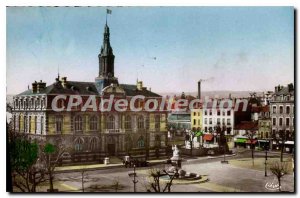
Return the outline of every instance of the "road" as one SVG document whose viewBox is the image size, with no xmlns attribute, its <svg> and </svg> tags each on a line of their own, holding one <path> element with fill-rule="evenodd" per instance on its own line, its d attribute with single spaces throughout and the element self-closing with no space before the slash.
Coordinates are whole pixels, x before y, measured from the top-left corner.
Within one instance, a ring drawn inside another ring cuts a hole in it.
<svg viewBox="0 0 300 198">
<path fill-rule="evenodd" d="M 270 173 L 268 177 L 264 177 L 264 171 L 237 167 L 230 164 L 221 164 L 220 162 L 223 158 L 202 157 L 198 159 L 185 158 L 181 166 L 184 170 L 202 175 L 207 175 L 209 181 L 205 183 L 189 184 L 174 184 L 172 187 L 172 192 L 240 192 L 272 192 L 273 190 L 266 189 L 266 183 L 276 183 L 276 179 Z M 128 172 L 132 172 L 132 169 L 119 167 L 117 168 L 88 171 L 84 173 L 84 187 L 85 191 L 94 192 L 133 192 L 133 185 L 132 178 L 128 176 Z M 82 191 L 82 172 L 76 172 L 60 173 L 56 175 L 56 179 L 66 188 L 70 191 Z M 136 185 L 137 192 L 145 192 L 147 188 L 149 179 L 147 176 L 150 169 L 156 168 L 163 169 L 167 169 L 169 165 L 162 164 L 149 167 L 139 168 L 136 169 L 138 182 Z M 283 177 L 282 185 L 283 190 L 289 191 L 293 191 L 294 181 L 293 175 L 290 174 Z M 235 156 L 226 157 L 227 160 L 247 158 L 251 158 L 251 151 L 247 150 L 242 152 L 238 152 Z M 255 158 L 261 158 L 265 156 L 264 152 L 259 152 L 255 151 Z M 269 157 L 274 157 L 279 158 L 280 153 L 268 153 Z"/>
</svg>

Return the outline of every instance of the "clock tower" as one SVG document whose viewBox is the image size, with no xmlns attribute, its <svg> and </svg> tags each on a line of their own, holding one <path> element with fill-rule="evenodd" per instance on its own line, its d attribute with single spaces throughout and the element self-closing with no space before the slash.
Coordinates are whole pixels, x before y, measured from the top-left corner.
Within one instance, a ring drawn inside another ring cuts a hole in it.
<svg viewBox="0 0 300 198">
<path fill-rule="evenodd" d="M 100 53 L 98 56 L 99 64 L 99 73 L 95 80 L 97 90 L 101 95 L 103 88 L 104 88 L 112 84 L 118 84 L 118 79 L 114 77 L 114 61 L 115 57 L 113 53 L 113 50 L 110 44 L 110 34 L 108 25 L 105 23 L 103 43 L 101 48 Z"/>
</svg>

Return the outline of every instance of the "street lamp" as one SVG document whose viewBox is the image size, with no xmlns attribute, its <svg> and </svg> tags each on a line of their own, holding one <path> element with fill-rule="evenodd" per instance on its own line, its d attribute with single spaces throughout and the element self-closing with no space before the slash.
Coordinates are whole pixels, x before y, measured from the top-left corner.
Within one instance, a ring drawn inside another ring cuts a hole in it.
<svg viewBox="0 0 300 198">
<path fill-rule="evenodd" d="M 136 164 L 134 164 L 133 169 L 133 173 L 131 172 L 132 173 L 128 173 L 129 177 L 132 177 L 133 175 L 133 180 L 132 180 L 134 187 L 134 192 L 136 192 L 136 183 L 138 183 L 138 180 L 136 180 L 136 174 L 135 167 L 136 169 Z"/>
<path fill-rule="evenodd" d="M 265 150 L 265 177 L 267 177 L 267 156 L 268 158 L 267 153 L 269 148 L 268 147 L 267 142 L 266 144 L 267 140 L 266 140 L 264 148 Z"/>
</svg>

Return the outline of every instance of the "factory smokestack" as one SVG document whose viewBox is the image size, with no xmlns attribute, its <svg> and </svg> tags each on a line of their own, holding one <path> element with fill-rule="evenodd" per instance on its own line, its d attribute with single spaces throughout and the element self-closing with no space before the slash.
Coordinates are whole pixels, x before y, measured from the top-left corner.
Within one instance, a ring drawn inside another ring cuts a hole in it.
<svg viewBox="0 0 300 198">
<path fill-rule="evenodd" d="M 198 99 L 201 99 L 201 80 L 199 80 L 198 83 Z"/>
</svg>

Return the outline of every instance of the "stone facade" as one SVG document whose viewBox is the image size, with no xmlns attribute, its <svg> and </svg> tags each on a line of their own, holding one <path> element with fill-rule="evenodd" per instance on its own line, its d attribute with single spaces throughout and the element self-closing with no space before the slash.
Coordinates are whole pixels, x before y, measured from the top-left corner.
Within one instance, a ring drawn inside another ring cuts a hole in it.
<svg viewBox="0 0 300 198">
<path fill-rule="evenodd" d="M 286 140 L 294 140 L 294 112 L 295 110 L 294 105 L 295 107 L 294 100 L 294 89 L 293 84 L 289 84 L 289 85 L 285 87 L 279 85 L 279 86 L 275 87 L 275 92 L 271 101 L 270 102 L 270 113 L 272 125 L 272 135 L 274 139 L 277 139 L 284 134 Z"/>
<path fill-rule="evenodd" d="M 59 74 L 54 83 L 48 86 L 43 82 L 36 82 L 32 83 L 32 89 L 29 89 L 15 96 L 12 110 L 14 130 L 21 133 L 27 133 L 31 138 L 55 144 L 64 144 L 66 150 L 62 162 L 72 164 L 96 162 L 101 162 L 105 156 L 115 156 L 119 157 L 129 155 L 145 159 L 155 158 L 166 155 L 167 137 L 167 112 L 155 110 L 150 112 L 145 110 L 145 104 L 147 100 L 154 99 L 161 102 L 162 97 L 144 87 L 140 80 L 136 85 L 119 84 L 118 80 L 114 75 L 114 56 L 109 41 L 109 29 L 106 24 L 103 43 L 99 57 L 99 75 L 94 82 L 82 82 L 68 81 L 66 77 L 60 78 Z M 66 96 L 65 100 L 57 101 L 57 107 L 66 107 L 72 95 L 82 96 L 83 101 L 87 101 L 89 97 L 94 97 L 98 103 L 114 95 L 116 100 L 123 99 L 129 101 L 135 96 L 139 95 L 144 96 L 144 100 L 138 100 L 133 103 L 143 109 L 138 112 L 134 112 L 129 108 L 124 111 L 120 112 L 113 110 L 107 112 L 99 110 L 88 109 L 85 111 L 81 111 L 82 103 L 68 111 L 65 109 L 59 112 L 53 110 L 52 105 L 55 97 L 60 95 Z"/>
</svg>

